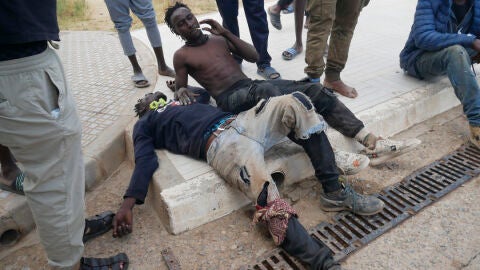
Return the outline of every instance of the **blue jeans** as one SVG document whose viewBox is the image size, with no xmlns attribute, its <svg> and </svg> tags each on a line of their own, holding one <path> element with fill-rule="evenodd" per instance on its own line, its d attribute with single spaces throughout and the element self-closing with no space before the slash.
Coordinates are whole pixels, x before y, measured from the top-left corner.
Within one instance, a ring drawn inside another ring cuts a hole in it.
<svg viewBox="0 0 480 270">
<path fill-rule="evenodd" d="M 131 10 L 142 22 L 145 26 L 148 38 L 152 47 L 155 48 L 162 46 L 161 39 L 156 20 L 156 15 L 152 5 L 152 0 L 105 0 L 112 22 L 113 21 L 119 36 L 120 42 L 126 56 L 130 56 L 134 55 L 136 51 L 129 31 L 131 26 L 132 20 L 129 14 Z"/>
<path fill-rule="evenodd" d="M 416 62 L 416 68 L 421 77 L 425 78 L 429 78 L 440 75 L 447 75 L 453 87 L 457 97 L 463 105 L 463 110 L 471 126 L 480 126 L 480 88 L 475 75 L 472 70 L 471 63 L 471 57 L 478 53 L 471 49 L 467 49 L 460 45 L 454 45 L 435 52 L 426 52 L 419 56 Z"/>
<path fill-rule="evenodd" d="M 271 58 L 267 50 L 268 46 L 268 40 L 269 32 L 267 19 L 263 0 L 243 0 L 243 5 L 250 33 L 253 44 L 259 56 L 259 60 L 257 62 L 257 67 L 262 69 L 270 66 Z M 240 37 L 240 35 L 237 17 L 238 17 L 238 6 L 239 8 L 238 0 L 216 0 L 217 6 L 222 18 L 224 27 L 238 37 Z M 241 58 L 236 57 L 237 61 L 241 62 Z"/>
</svg>

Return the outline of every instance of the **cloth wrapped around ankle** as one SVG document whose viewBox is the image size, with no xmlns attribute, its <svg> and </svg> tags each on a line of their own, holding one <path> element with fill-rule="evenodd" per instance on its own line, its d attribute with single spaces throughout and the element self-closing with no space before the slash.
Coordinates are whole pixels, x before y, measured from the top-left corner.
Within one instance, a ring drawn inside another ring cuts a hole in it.
<svg viewBox="0 0 480 270">
<path fill-rule="evenodd" d="M 258 205 L 256 206 L 257 210 L 254 215 L 253 220 L 253 225 L 261 221 L 266 223 L 269 231 L 273 238 L 274 243 L 277 245 L 281 244 L 285 238 L 286 232 L 288 225 L 288 220 L 293 216 L 297 217 L 296 211 L 283 199 L 278 198 L 268 203 L 266 207 L 263 207 Z"/>
</svg>

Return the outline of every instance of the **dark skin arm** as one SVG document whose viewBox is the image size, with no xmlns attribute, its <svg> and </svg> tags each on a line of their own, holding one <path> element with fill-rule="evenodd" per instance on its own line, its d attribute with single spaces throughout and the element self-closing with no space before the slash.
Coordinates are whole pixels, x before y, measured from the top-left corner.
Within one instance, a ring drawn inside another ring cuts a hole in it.
<svg viewBox="0 0 480 270">
<path fill-rule="evenodd" d="M 195 97 L 198 96 L 188 89 L 188 73 L 187 66 L 185 63 L 183 55 L 181 51 L 178 51 L 174 56 L 174 67 L 176 74 L 175 81 L 175 85 L 176 89 L 174 97 L 177 100 L 183 105 L 188 105 L 196 101 Z"/>
<path fill-rule="evenodd" d="M 198 23 L 203 24 L 209 24 L 210 28 L 206 27 L 201 29 L 211 33 L 215 35 L 219 35 L 224 37 L 227 39 L 229 48 L 231 52 L 239 56 L 249 62 L 254 63 L 258 60 L 259 56 L 254 46 L 242 40 L 223 27 L 216 21 L 212 19 L 205 19 Z"/>
<path fill-rule="evenodd" d="M 133 213 L 132 211 L 135 204 L 136 198 L 128 197 L 124 199 L 124 200 L 113 221 L 113 238 L 121 237 L 131 233 L 133 229 Z"/>
</svg>

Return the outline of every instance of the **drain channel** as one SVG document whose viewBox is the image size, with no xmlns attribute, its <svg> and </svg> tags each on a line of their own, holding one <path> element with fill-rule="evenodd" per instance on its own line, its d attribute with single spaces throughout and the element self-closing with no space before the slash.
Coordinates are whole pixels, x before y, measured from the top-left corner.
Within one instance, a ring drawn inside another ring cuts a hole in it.
<svg viewBox="0 0 480 270">
<path fill-rule="evenodd" d="M 333 223 L 322 222 L 310 231 L 311 235 L 326 244 L 333 251 L 335 261 L 340 261 L 344 259 L 351 253 L 357 250 L 426 207 L 472 178 L 480 174 L 480 150 L 469 144 L 461 147 L 452 153 L 412 173 L 400 182 L 385 188 L 376 196 L 385 203 L 385 208 L 378 214 L 366 217 L 355 215 L 349 212 L 338 213 L 333 219 Z M 297 270 L 306 269 L 299 261 L 289 256 L 283 249 L 277 248 L 261 258 L 257 259 L 255 264 L 242 267 L 241 269 L 266 270 L 280 269 L 285 270 L 293 269 Z"/>
</svg>

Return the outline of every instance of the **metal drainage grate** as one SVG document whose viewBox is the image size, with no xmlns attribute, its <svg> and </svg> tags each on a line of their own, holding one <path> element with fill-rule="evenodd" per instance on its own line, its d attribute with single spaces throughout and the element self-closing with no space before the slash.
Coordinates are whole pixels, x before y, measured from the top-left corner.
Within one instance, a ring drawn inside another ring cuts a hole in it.
<svg viewBox="0 0 480 270">
<path fill-rule="evenodd" d="M 414 172 L 398 183 L 384 189 L 376 196 L 385 203 L 385 208 L 378 214 L 371 216 L 358 216 L 348 212 L 338 213 L 334 218 L 334 224 L 323 222 L 310 231 L 311 235 L 326 244 L 332 251 L 336 261 L 342 260 L 351 253 L 357 250 L 387 231 L 413 215 L 472 178 L 480 174 L 480 150 L 472 145 L 464 145 L 454 152 L 431 164 Z M 287 254 L 284 250 L 277 248 L 266 255 L 262 258 L 258 259 L 256 264 L 243 267 L 242 269 L 267 270 L 282 269 L 306 269 L 300 262 Z"/>
</svg>

